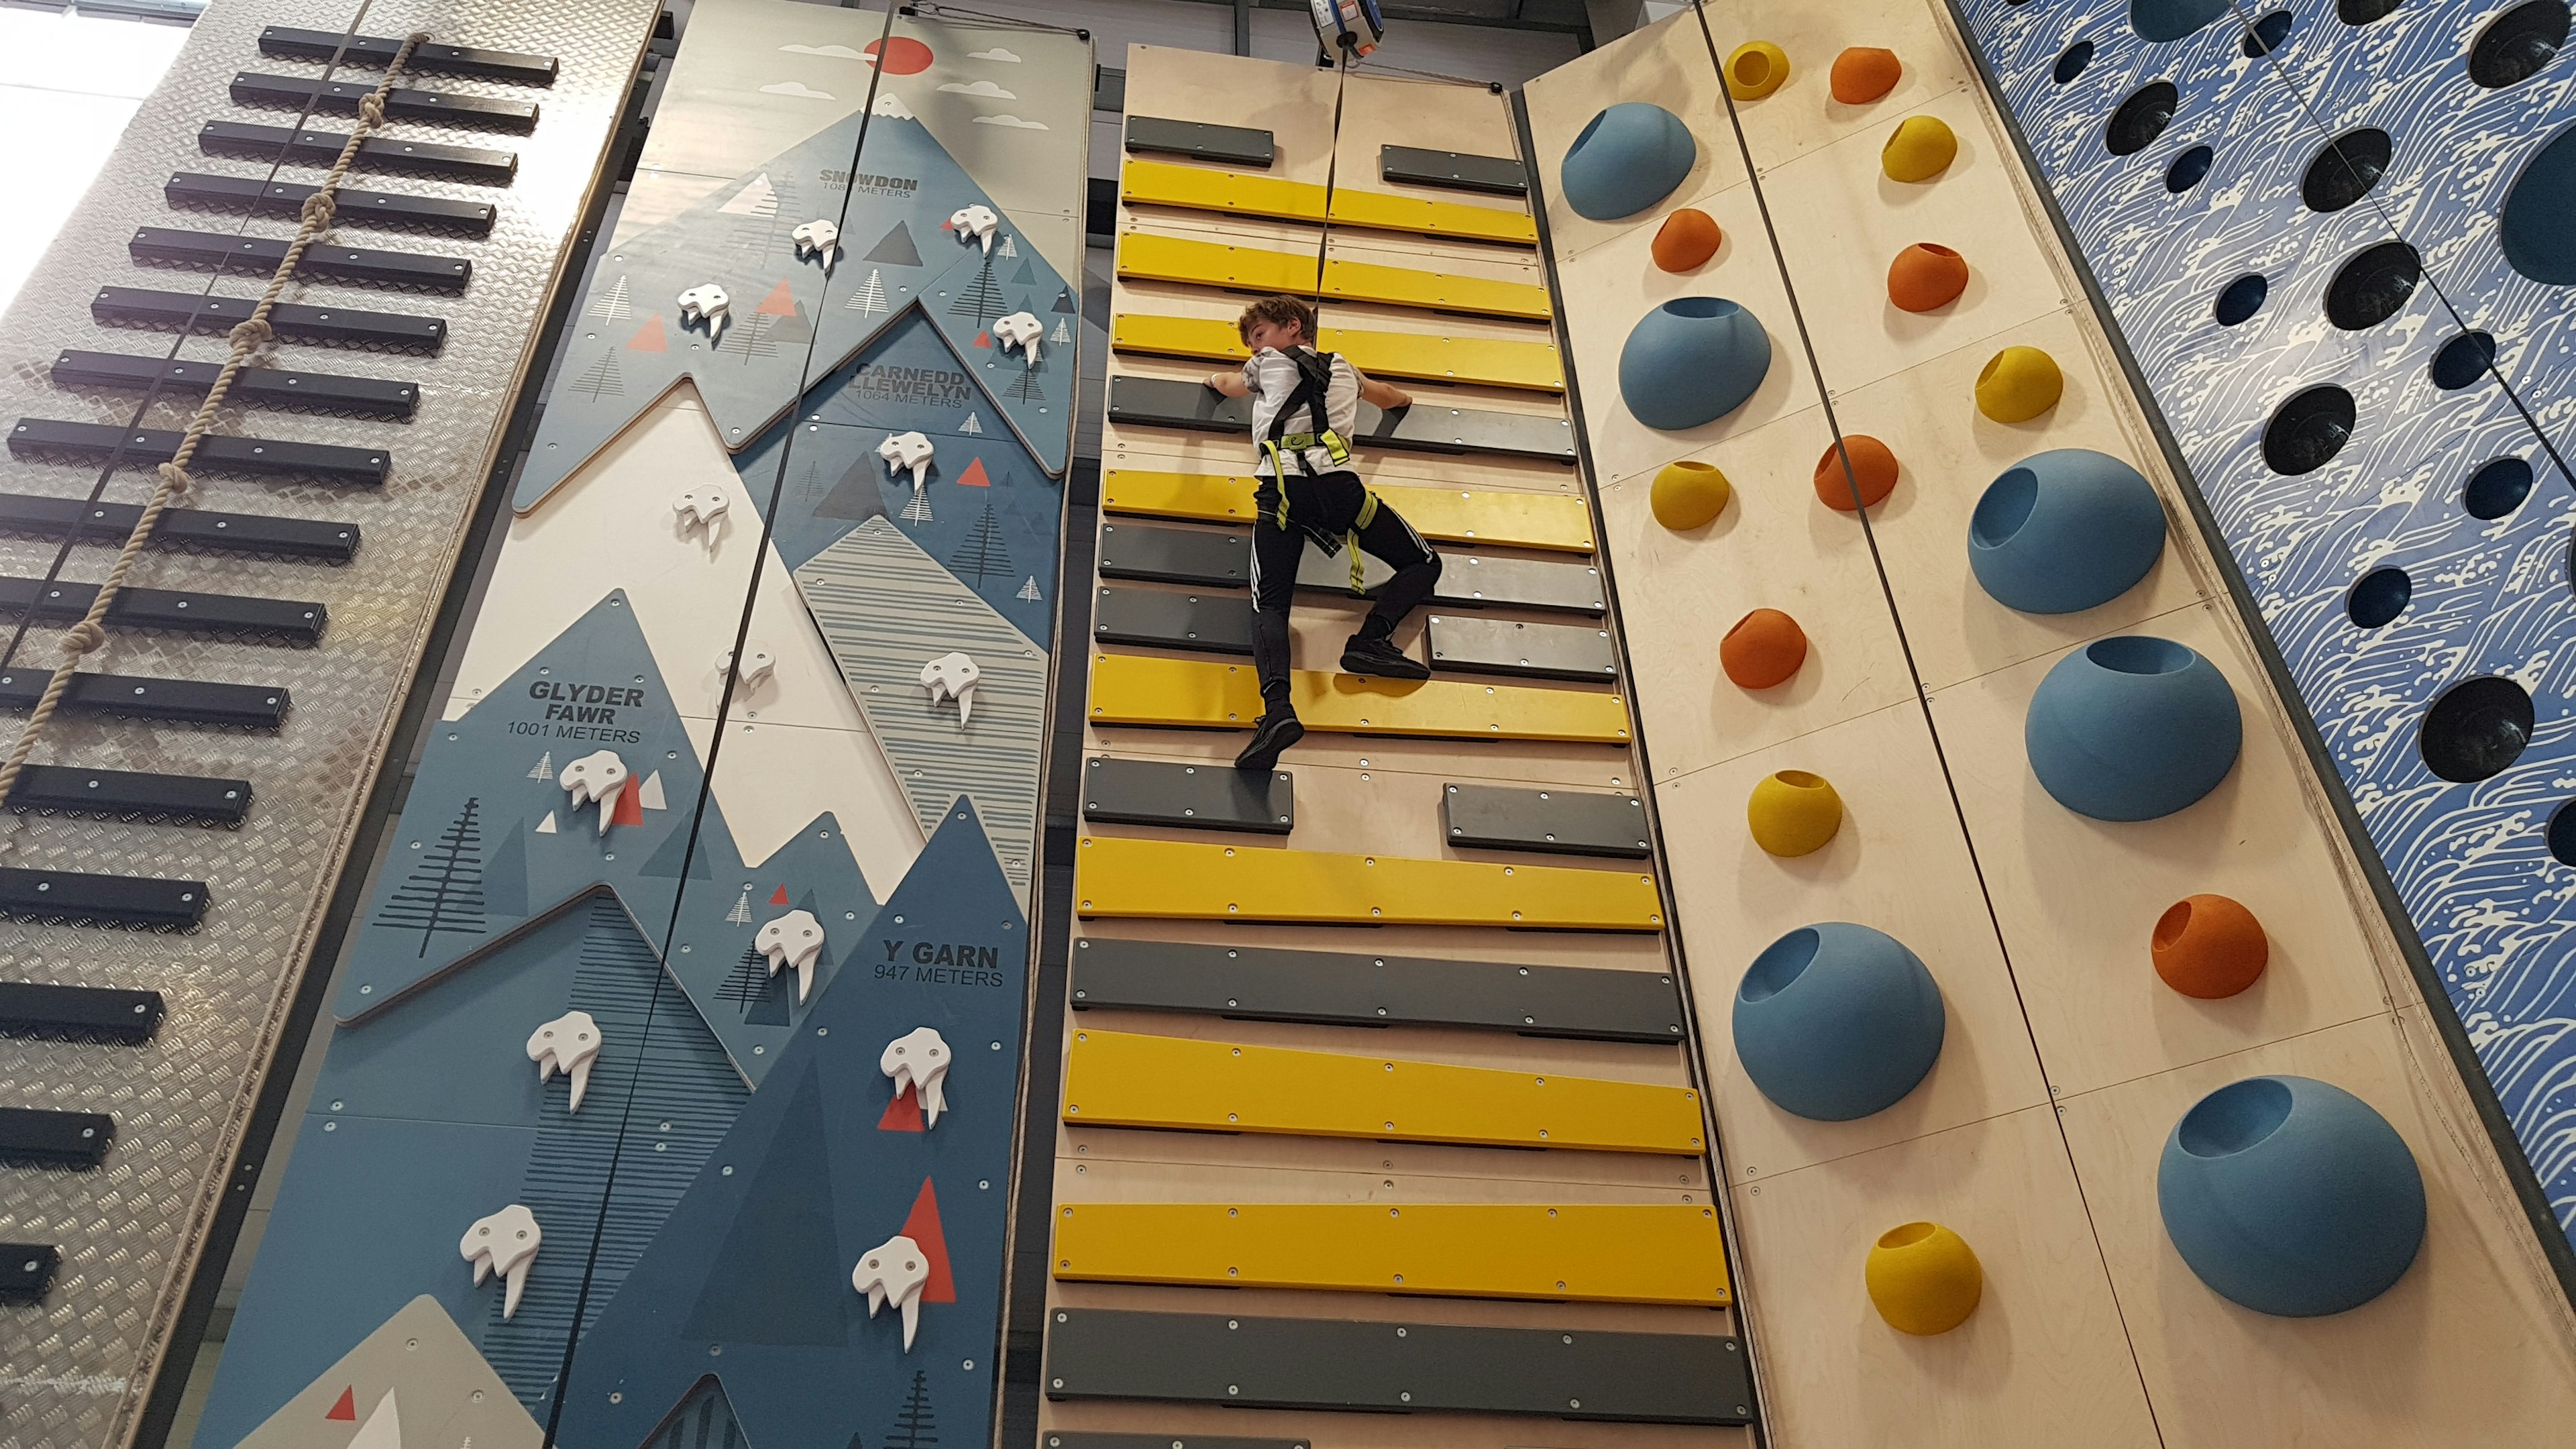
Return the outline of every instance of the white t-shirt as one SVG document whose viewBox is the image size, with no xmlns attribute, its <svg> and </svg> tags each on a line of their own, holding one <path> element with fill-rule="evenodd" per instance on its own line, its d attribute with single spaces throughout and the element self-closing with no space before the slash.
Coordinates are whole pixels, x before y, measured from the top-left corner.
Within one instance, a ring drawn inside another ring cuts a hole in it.
<svg viewBox="0 0 2576 1449">
<path fill-rule="evenodd" d="M 1301 376 L 1297 363 L 1278 350 L 1265 348 L 1246 361 L 1241 372 L 1252 403 L 1252 428 L 1256 449 L 1269 437 L 1271 425 L 1298 386 Z M 1356 433 L 1360 383 L 1356 369 L 1339 355 L 1334 356 L 1324 400 L 1328 426 L 1348 444 Z M 1350 469 L 1350 461 L 1335 461 L 1327 450 L 1318 445 L 1304 450 L 1306 464 L 1318 474 Z M 1288 420 L 1285 433 L 1294 435 L 1315 429 L 1310 409 L 1302 406 Z M 1269 476 L 1272 470 L 1267 451 L 1261 451 L 1256 470 L 1258 476 Z"/>
</svg>

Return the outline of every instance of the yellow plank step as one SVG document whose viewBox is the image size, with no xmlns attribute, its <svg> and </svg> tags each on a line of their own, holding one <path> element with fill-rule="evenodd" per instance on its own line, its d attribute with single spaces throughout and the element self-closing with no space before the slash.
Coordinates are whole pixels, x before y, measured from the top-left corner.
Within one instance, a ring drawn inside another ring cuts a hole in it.
<svg viewBox="0 0 2576 1449">
<path fill-rule="evenodd" d="M 1524 210 L 1509 210 L 1466 204 L 1414 198 L 1341 186 L 1332 192 L 1329 205 L 1329 221 L 1338 225 L 1484 241 L 1536 245 L 1537 234 L 1534 219 Z"/>
<path fill-rule="evenodd" d="M 1239 215 L 1317 222 L 1325 220 L 1326 189 L 1322 186 L 1277 178 L 1169 163 L 1131 159 L 1123 163 L 1121 201 Z"/>
<path fill-rule="evenodd" d="M 1418 925 L 1652 932 L 1661 930 L 1660 903 L 1652 876 L 1633 872 L 1243 847 L 1145 838 L 1097 836 L 1082 838 L 1077 852 L 1076 895 L 1082 916 L 1321 924 Z"/>
<path fill-rule="evenodd" d="M 1557 393 L 1564 391 L 1563 373 L 1554 343 L 1504 340 L 1321 326 L 1316 344 L 1323 350 L 1340 353 L 1365 372 L 1384 377 L 1476 384 Z M 1158 355 L 1238 361 L 1250 356 L 1232 321 L 1121 312 L 1113 318 L 1112 339 L 1116 350 Z"/>
<path fill-rule="evenodd" d="M 1399 267 L 1334 258 L 1325 263 L 1322 289 L 1324 297 L 1546 322 L 1552 315 L 1548 294 L 1541 285 Z"/>
<path fill-rule="evenodd" d="M 1085 1203 L 1061 1206 L 1055 1226 L 1055 1277 L 1066 1280 L 1353 1291 L 1453 1296 L 1720 1307 L 1732 1302 L 1719 1227 L 1711 1208 L 1677 1204 L 1196 1204 Z"/>
<path fill-rule="evenodd" d="M 1701 1102 L 1689 1088 L 1119 1032 L 1078 1030 L 1065 1064 L 1064 1120 L 1071 1124 L 1257 1133 L 1696 1156 L 1704 1151 Z"/>
<path fill-rule="evenodd" d="M 1372 490 L 1427 537 L 1437 540 L 1588 554 L 1595 549 L 1590 509 L 1580 497 L 1508 491 L 1480 491 L 1382 484 Z M 1102 475 L 1103 507 L 1113 513 L 1214 522 L 1251 522 L 1255 480 L 1247 475 L 1217 475 L 1110 468 Z"/>
<path fill-rule="evenodd" d="M 1340 259 L 1325 261 L 1319 294 L 1315 254 L 1131 232 L 1119 241 L 1117 263 L 1120 277 L 1263 292 L 1284 292 L 1332 299 L 1373 302 L 1543 322 L 1551 317 L 1548 294 L 1538 285 Z"/>
<path fill-rule="evenodd" d="M 1313 296 L 1317 279 L 1317 258 L 1311 248 L 1305 254 L 1132 232 L 1119 239 L 1116 264 L 1120 277 Z"/>
<path fill-rule="evenodd" d="M 1438 738 L 1480 738 L 1569 741 L 1624 745 L 1628 739 L 1626 706 L 1621 695 L 1583 690 L 1483 684 L 1456 679 L 1403 682 L 1318 671 L 1291 672 L 1291 703 L 1309 731 Z M 1094 659 L 1090 716 L 1093 724 L 1250 729 L 1262 710 L 1254 668 L 1214 661 L 1105 653 Z"/>
</svg>

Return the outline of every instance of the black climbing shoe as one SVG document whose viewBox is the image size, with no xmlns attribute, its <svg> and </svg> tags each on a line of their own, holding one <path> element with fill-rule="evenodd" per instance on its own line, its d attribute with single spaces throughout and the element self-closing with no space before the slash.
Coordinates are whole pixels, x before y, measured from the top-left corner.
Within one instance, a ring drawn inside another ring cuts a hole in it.
<svg viewBox="0 0 2576 1449">
<path fill-rule="evenodd" d="M 1348 641 L 1340 662 L 1341 669 L 1349 674 L 1410 681 L 1428 680 L 1431 676 L 1431 669 L 1404 653 L 1387 638 L 1369 638 L 1355 635 Z"/>
<path fill-rule="evenodd" d="M 1253 737 L 1235 761 L 1236 768 L 1249 772 L 1268 772 L 1273 769 L 1282 753 L 1301 739 L 1306 731 L 1297 716 L 1284 710 L 1264 715 L 1257 724 Z"/>
</svg>

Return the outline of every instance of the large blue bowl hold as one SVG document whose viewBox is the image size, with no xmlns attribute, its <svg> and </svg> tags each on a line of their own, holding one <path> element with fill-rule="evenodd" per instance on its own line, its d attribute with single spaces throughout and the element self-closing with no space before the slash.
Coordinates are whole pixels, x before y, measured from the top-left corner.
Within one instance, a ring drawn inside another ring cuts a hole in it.
<svg viewBox="0 0 2576 1449">
<path fill-rule="evenodd" d="M 1916 954 L 1894 938 L 1864 925 L 1829 921 L 1799 928 L 1773 942 L 1752 963 L 1739 985 L 1732 1016 L 1737 1057 L 1758 1089 L 1773 1103 L 1798 1116 L 1825 1121 L 1851 1120 L 1883 1110 L 1906 1096 L 1931 1069 L 1941 1050 L 1947 1017 L 1937 984 Z"/>
<path fill-rule="evenodd" d="M 2042 679 L 2025 716 L 2025 744 L 2033 772 L 2052 797 L 2075 813 L 2107 821 L 2143 821 L 2177 812 L 2205 796 L 2229 773 L 2241 749 L 2242 725 L 2238 703 L 2227 680 L 2207 659 L 2186 646 L 2150 635 L 2102 638 L 2065 657 Z"/>
<path fill-rule="evenodd" d="M 1729 299 L 1693 296 L 1671 299 L 1649 312 L 1633 327 L 1621 354 L 1618 376 L 1623 400 L 1636 420 L 1656 429 L 1681 430 L 1708 423 L 1740 407 L 1760 386 L 1771 364 L 1772 342 L 1758 317 Z"/>
<path fill-rule="evenodd" d="M 2028 613 L 2057 614 L 2089 609 L 2118 597 L 2145 576 L 2162 553 L 2166 518 L 2151 484 L 2127 462 L 2090 449 L 2057 449 L 2032 455 L 2002 473 L 1985 491 L 1974 510 L 1969 531 L 1969 559 L 1978 582 L 1997 602 Z"/>
<path fill-rule="evenodd" d="M 1682 182 L 1696 162 L 1696 144 L 1683 120 L 1667 109 L 1650 103 L 1630 102 L 1611 106 L 1597 114 L 1580 133 L 1561 162 L 1561 189 L 1569 205 L 1582 217 L 1605 222 L 1634 214 L 1660 201 Z"/>
<path fill-rule="evenodd" d="M 2168 1236 L 2191 1269 L 2215 1292 L 2249 1309 L 2280 1316 L 2310 1317 L 2347 1311 L 2373 1299 L 2399 1280 L 2417 1255 L 2426 1226 L 2426 1201 L 2419 1167 L 2402 1138 L 2376 1110 L 2347 1091 L 2324 1082 L 2297 1076 L 2261 1076 L 2238 1081 L 2202 1097 L 2176 1124 L 2164 1149 L 2158 1175 L 2159 1208 Z"/>
</svg>

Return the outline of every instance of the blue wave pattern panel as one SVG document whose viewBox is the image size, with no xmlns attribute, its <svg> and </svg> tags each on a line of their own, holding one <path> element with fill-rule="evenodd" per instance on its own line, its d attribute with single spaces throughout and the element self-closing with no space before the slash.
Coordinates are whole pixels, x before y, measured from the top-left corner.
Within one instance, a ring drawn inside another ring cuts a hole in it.
<svg viewBox="0 0 2576 1449">
<path fill-rule="evenodd" d="M 2576 116 L 2576 55 L 2502 91 L 2470 84 L 2463 60 L 2477 28 L 2510 5 L 2408 5 L 2372 26 L 2348 27 L 2323 0 L 2246 5 L 2244 16 L 2288 8 L 2292 27 L 2269 62 L 2246 56 L 2237 13 L 2177 42 L 2150 45 L 2130 31 L 2126 0 L 2050 5 L 1967 0 L 1962 10 L 2133 351 L 2562 1224 L 2576 1227 L 2576 1117 L 2566 1114 L 2576 1061 L 2576 892 L 2548 853 L 2543 827 L 2576 785 L 2575 665 L 2558 646 L 2576 626 L 2568 579 L 2569 488 L 2521 403 L 2555 434 L 2576 402 L 2563 293 L 2512 274 L 2494 240 L 2505 184 L 2548 135 Z M 2433 699 L 2459 681 L 2491 674 L 2515 679 L 2537 703 L 2534 739 L 2512 767 L 2473 785 L 2437 778 L 2421 756 L 2421 727 Z M 2349 332 L 2327 319 L 2326 300 L 2337 270 L 2366 247 L 2402 238 L 2421 252 L 2426 278 L 2391 316 Z M 2312 472 L 2278 472 L 2264 456 L 2265 425 L 2294 394 L 2329 385 L 2349 392 L 2355 416 L 2349 440 Z M 2321 214 L 2301 201 L 2301 177 L 2328 137 L 2368 125 L 2393 138 L 2390 169 L 2357 205 Z M 2489 376 L 2447 391 L 2429 373 L 2437 350 L 2461 329 L 2444 298 L 2497 338 L 2506 388 Z M 2124 98 L 2161 79 L 2177 91 L 2173 122 L 2135 155 L 2112 156 L 2105 129 Z M 2541 480 L 2526 500 L 2490 520 L 2464 507 L 2463 488 L 2485 463 L 2521 458 Z M 2365 629 L 2345 609 L 2353 584 L 2384 567 L 2406 571 L 2413 594 L 2392 622 Z M 2264 277 L 2262 307 L 2231 327 L 2213 309 L 2231 281 Z M 2207 177 L 2177 194 L 2164 181 L 2173 158 L 2203 143 L 2215 153 Z M 2079 40 L 2093 47 L 2079 74 L 2057 81 L 2060 57 Z"/>
</svg>

